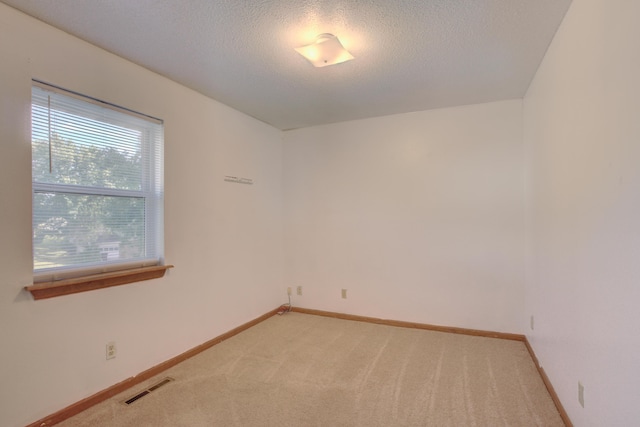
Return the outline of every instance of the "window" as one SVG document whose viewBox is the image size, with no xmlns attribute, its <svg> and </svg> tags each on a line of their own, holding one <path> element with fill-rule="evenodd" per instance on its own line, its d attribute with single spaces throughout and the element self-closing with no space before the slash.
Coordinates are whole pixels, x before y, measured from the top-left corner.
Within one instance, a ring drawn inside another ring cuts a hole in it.
<svg viewBox="0 0 640 427">
<path fill-rule="evenodd" d="M 39 282 L 116 270 L 161 264 L 163 254 L 163 128 L 162 121 L 35 81 L 32 88 L 33 258 L 35 282 Z"/>
</svg>

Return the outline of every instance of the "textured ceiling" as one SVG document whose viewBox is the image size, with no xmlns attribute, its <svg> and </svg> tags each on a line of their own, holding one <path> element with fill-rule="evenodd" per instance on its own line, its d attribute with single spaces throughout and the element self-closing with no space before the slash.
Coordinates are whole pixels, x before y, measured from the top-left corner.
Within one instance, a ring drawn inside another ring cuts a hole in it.
<svg viewBox="0 0 640 427">
<path fill-rule="evenodd" d="M 0 0 L 24 12 L 281 129 L 290 129 L 354 119 L 522 97 L 572 0 L 209 0 Z M 334 33 L 355 57 L 354 61 L 323 68 L 314 68 L 292 48 L 310 43 L 319 33 Z"/>
</svg>

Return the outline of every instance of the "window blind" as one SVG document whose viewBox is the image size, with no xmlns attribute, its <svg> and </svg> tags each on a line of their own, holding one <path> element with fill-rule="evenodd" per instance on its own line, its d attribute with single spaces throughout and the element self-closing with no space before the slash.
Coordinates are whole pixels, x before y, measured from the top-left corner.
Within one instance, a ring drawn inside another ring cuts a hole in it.
<svg viewBox="0 0 640 427">
<path fill-rule="evenodd" d="M 33 200 L 33 248 L 34 270 L 37 277 L 45 277 L 93 268 L 101 271 L 123 265 L 158 263 L 162 257 L 163 245 L 163 126 L 161 121 L 125 109 L 34 81 L 32 89 L 32 166 Z"/>
</svg>

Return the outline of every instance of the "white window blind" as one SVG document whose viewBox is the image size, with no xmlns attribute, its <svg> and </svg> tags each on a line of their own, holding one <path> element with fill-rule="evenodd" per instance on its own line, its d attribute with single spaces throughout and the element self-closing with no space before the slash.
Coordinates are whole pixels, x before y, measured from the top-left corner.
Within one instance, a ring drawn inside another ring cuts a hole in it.
<svg viewBox="0 0 640 427">
<path fill-rule="evenodd" d="M 35 81 L 32 88 L 32 170 L 33 192 L 33 256 L 36 281 L 73 276 L 77 272 L 114 270 L 124 266 L 139 266 L 160 263 L 163 254 L 163 126 L 161 121 L 121 108 Z"/>
</svg>

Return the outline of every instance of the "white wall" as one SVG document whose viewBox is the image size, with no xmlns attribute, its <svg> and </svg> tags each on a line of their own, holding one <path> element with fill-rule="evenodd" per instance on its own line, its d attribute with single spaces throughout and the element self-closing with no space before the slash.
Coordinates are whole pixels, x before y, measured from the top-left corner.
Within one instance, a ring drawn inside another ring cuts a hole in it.
<svg viewBox="0 0 640 427">
<path fill-rule="evenodd" d="M 521 100 L 494 103 L 382 117 L 289 131 L 284 135 L 285 253 L 285 285 L 303 287 L 303 297 L 294 296 L 294 305 L 318 309 L 384 318 L 487 330 L 522 333 L 524 270 L 523 234 L 524 226 Z M 347 300 L 341 299 L 341 288 L 349 289 Z"/>
<path fill-rule="evenodd" d="M 0 426 L 21 426 L 38 419 L 221 334 L 276 307 L 281 302 L 282 264 L 282 149 L 281 132 L 170 81 L 0 4 L 0 272 Z M 22 288 L 31 283 L 30 106 L 31 78 L 36 78 L 165 119 L 165 196 L 166 261 L 176 266 L 166 278 L 35 302 Z M 254 186 L 224 183 L 223 176 L 228 174 L 254 178 Z M 117 342 L 118 354 L 116 360 L 105 361 L 105 344 L 112 340 Z"/>
<path fill-rule="evenodd" d="M 533 346 L 572 420 L 578 426 L 637 426 L 640 419 L 640 197 L 640 27 L 637 22 L 640 12 L 640 2 L 628 0 L 582 0 L 573 2 L 524 100 L 524 131 L 528 162 L 528 251 L 526 295 L 526 315 L 535 315 L 535 329 L 528 334 Z M 585 386 L 584 410 L 578 403 L 578 380 Z"/>
</svg>

